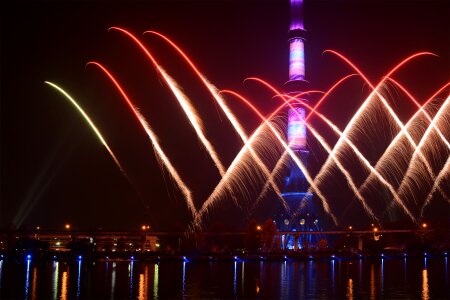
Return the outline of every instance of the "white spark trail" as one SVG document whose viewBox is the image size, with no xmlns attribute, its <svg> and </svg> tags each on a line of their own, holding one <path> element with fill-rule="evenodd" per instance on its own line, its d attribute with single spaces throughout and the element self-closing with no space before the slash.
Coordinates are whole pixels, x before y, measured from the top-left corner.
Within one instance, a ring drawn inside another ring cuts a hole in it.
<svg viewBox="0 0 450 300">
<path fill-rule="evenodd" d="M 158 159 L 163 162 L 170 174 L 177 184 L 185 198 L 188 206 L 194 218 L 196 214 L 196 209 L 193 201 L 192 196 L 190 191 L 162 149 L 158 141 L 157 135 L 155 134 L 150 126 L 146 120 L 140 113 L 133 103 L 122 88 L 119 83 L 109 71 L 104 67 L 100 64 L 96 62 L 91 62 L 87 65 L 93 65 L 99 67 L 108 77 L 111 80 L 122 96 L 149 137 L 152 144 L 152 148 L 156 155 Z"/>
<path fill-rule="evenodd" d="M 219 172 L 223 177 L 225 173 L 225 168 L 220 160 L 218 155 L 214 148 L 204 134 L 200 118 L 198 117 L 198 113 L 196 112 L 189 99 L 181 90 L 173 79 L 162 68 L 148 50 L 142 43 L 142 42 L 129 32 L 121 28 L 117 27 L 111 27 L 110 30 L 116 30 L 121 32 L 125 34 L 133 40 L 147 56 L 159 73 L 160 73 L 172 92 L 185 113 L 190 123 L 196 132 L 200 140 L 208 152 Z"/>
<path fill-rule="evenodd" d="M 330 208 L 326 199 L 321 192 L 314 183 L 306 168 L 299 158 L 295 154 L 286 143 L 277 130 L 271 125 L 269 121 L 270 117 L 264 121 L 255 131 L 233 161 L 227 172 L 226 176 L 224 176 L 215 189 L 209 197 L 203 204 L 199 211 L 197 216 L 197 220 L 195 220 L 195 224 L 199 226 L 203 214 L 207 212 L 209 208 L 216 200 L 219 194 L 223 192 L 224 187 L 222 186 L 226 185 L 233 171 L 238 165 L 240 163 L 245 152 L 258 134 L 259 134 L 262 129 L 264 124 L 266 124 L 278 140 L 294 161 L 295 163 L 300 169 L 311 186 L 317 196 L 321 199 L 325 212 L 329 214 L 336 225 L 338 221 L 330 209 Z"/>
<path fill-rule="evenodd" d="M 434 193 L 437 189 L 445 177 L 445 176 L 449 174 L 450 168 L 450 157 L 448 157 L 446 162 L 445 164 L 436 178 L 432 187 L 430 191 L 421 208 L 420 216 L 422 219 L 424 212 L 425 208 L 428 206 L 431 200 Z M 450 204 L 450 200 L 444 194 L 444 196 Z"/>
<path fill-rule="evenodd" d="M 145 31 L 144 34 L 148 33 L 153 34 L 161 38 L 171 45 L 185 60 L 189 65 L 208 90 L 224 113 L 242 140 L 244 144 L 248 141 L 248 137 L 243 128 L 235 116 L 226 104 L 223 98 L 220 94 L 218 90 L 197 68 L 191 60 L 177 44 L 164 35 L 158 32 L 152 31 Z M 282 202 L 285 200 L 281 197 L 281 192 L 278 187 L 274 181 L 270 179 L 270 173 L 267 167 L 252 147 L 249 148 L 251 154 L 257 165 L 263 172 L 265 176 L 269 178 L 269 182 L 275 192 Z M 287 205 L 284 202 L 283 205 Z"/>
<path fill-rule="evenodd" d="M 400 130 L 378 160 L 375 166 L 375 169 L 390 169 L 390 165 L 395 165 L 395 163 L 391 163 L 390 161 L 394 162 L 395 158 L 402 157 L 406 149 L 404 149 L 405 145 L 401 144 L 401 138 L 404 137 L 405 133 L 413 123 L 419 116 L 424 110 L 417 110 L 414 114 L 408 121 L 405 125 L 405 130 Z M 422 107 L 426 106 L 427 104 L 450 85 L 450 83 L 448 83 L 443 86 L 430 97 L 425 103 Z M 371 182 L 374 174 L 371 173 L 365 180 L 359 189 L 360 191 L 365 189 L 367 185 Z M 413 148 L 416 147 L 416 143 L 412 143 Z M 405 90 L 408 96 L 410 94 Z"/>
<path fill-rule="evenodd" d="M 382 184 L 384 184 L 392 194 L 394 198 L 394 200 L 415 223 L 416 219 L 410 211 L 404 204 L 397 194 L 395 190 L 391 184 L 376 170 L 358 149 L 346 136 L 346 131 L 342 132 L 327 118 L 323 115 L 316 111 L 313 112 L 322 119 L 325 123 L 329 125 L 331 129 L 339 135 L 339 139 L 337 143 L 331 152 L 327 159 L 325 164 L 329 164 L 333 161 L 336 156 L 337 146 L 336 146 L 339 142 L 341 145 L 344 141 L 348 144 L 355 153 L 360 160 L 370 171 L 370 172 L 375 174 Z M 275 92 L 286 104 L 290 105 L 289 100 L 285 99 L 281 93 L 271 86 L 265 82 L 256 78 L 252 78 L 262 83 L 269 88 Z M 328 172 L 327 168 L 323 171 L 324 167 L 323 165 L 313 183 L 309 182 L 311 187 L 315 190 L 318 188 L 314 187 L 317 185 L 316 180 L 320 180 L 320 175 Z M 369 97 L 362 105 L 356 114 L 361 114 L 361 107 L 369 105 Z M 310 109 L 310 106 L 300 100 L 300 103 L 304 105 Z M 291 100 L 296 98 L 288 96 Z M 343 171 L 344 174 L 347 171 Z M 347 125 L 347 130 L 349 125 Z M 355 116 L 351 119 L 355 118 Z"/>
<path fill-rule="evenodd" d="M 369 104 L 371 99 L 376 99 L 372 96 L 376 94 L 390 114 L 397 124 L 405 134 L 412 145 L 414 142 L 408 131 L 405 131 L 405 127 L 393 110 L 389 105 L 386 100 L 378 91 L 380 87 L 384 84 L 385 80 L 393 74 L 397 70 L 408 61 L 420 55 L 427 55 L 432 53 L 423 52 L 415 54 L 404 60 L 390 71 L 375 88 L 358 68 L 346 58 L 340 54 L 334 51 L 327 51 L 336 55 L 348 63 L 364 80 L 371 87 L 372 91 L 367 99 L 363 103 L 351 119 L 344 130 L 343 133 L 334 147 L 331 155 L 327 159 L 325 163 L 321 168 L 315 179 L 316 180 L 320 180 L 325 171 L 331 163 L 331 156 L 337 154 L 335 153 L 342 147 L 343 141 L 352 129 L 362 113 Z M 393 196 L 394 200 L 415 223 L 418 221 L 416 219 L 398 196 L 391 184 L 384 179 L 384 178 L 380 173 L 377 177 L 382 183 L 386 185 Z M 371 171 L 373 170 L 378 173 L 369 163 Z"/>
<path fill-rule="evenodd" d="M 407 170 L 404 177 L 399 186 L 398 191 L 399 194 L 404 192 L 405 186 L 407 181 L 411 174 L 414 170 L 414 165 L 418 158 L 420 152 L 421 154 L 421 149 L 425 144 L 430 134 L 436 127 L 435 125 L 436 123 L 444 113 L 446 111 L 445 109 L 450 102 L 450 97 L 448 97 L 436 114 L 434 118 L 431 121 L 431 122 L 414 151 Z"/>
</svg>

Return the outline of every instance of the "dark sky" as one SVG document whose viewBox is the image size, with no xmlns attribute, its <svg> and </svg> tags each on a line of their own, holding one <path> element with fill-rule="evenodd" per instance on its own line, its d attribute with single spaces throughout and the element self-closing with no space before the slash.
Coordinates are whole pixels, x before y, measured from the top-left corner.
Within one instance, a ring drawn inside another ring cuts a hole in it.
<svg viewBox="0 0 450 300">
<path fill-rule="evenodd" d="M 220 89 L 233 89 L 249 97 L 266 115 L 279 103 L 255 83 L 242 81 L 249 76 L 262 77 L 280 88 L 287 79 L 288 57 L 289 0 L 271 1 L 29 1 L 2 2 L 1 19 L 1 179 L 0 226 L 4 228 L 19 220 L 22 228 L 31 228 L 37 225 L 48 228 L 61 228 L 65 222 L 71 222 L 75 228 L 135 229 L 142 223 L 150 223 L 158 229 L 184 228 L 189 219 L 185 204 L 167 173 L 160 168 L 145 134 L 133 117 L 114 88 L 97 69 L 84 65 L 93 60 L 102 63 L 112 71 L 147 118 L 188 185 L 192 188 L 197 206 L 208 196 L 220 178 L 218 173 L 195 137 L 177 103 L 151 65 L 137 47 L 120 34 L 108 31 L 109 26 L 123 26 L 139 36 L 146 30 L 158 31 L 170 37 L 183 48 L 209 80 Z M 430 51 L 440 56 L 419 58 L 397 74 L 396 78 L 407 86 L 418 99 L 425 99 L 450 79 L 450 3 L 445 1 L 305 1 L 305 26 L 307 30 L 306 57 L 306 72 L 312 88 L 324 90 L 341 77 L 353 71 L 333 55 L 321 53 L 327 49 L 335 49 L 350 58 L 375 82 L 400 60 L 417 51 Z M 174 77 L 191 98 L 201 114 L 207 133 L 226 165 L 230 163 L 241 147 L 238 137 L 189 69 L 166 44 L 157 38 L 147 36 L 142 38 L 169 73 Z M 71 94 L 93 119 L 135 183 L 136 192 L 122 175 L 107 152 L 74 108 L 59 94 L 44 83 L 45 79 L 58 84 Z M 367 92 L 360 80 L 347 87 L 349 94 L 343 94 L 324 108 L 324 112 L 342 129 L 356 109 L 358 102 Z M 249 133 L 255 129 L 260 121 L 243 106 L 234 104 L 233 108 Z M 234 209 L 224 205 L 218 207 L 212 218 L 244 217 Z M 405 122 L 412 111 L 404 104 L 398 104 L 399 113 Z M 353 207 L 351 200 L 345 207 Z M 332 200 L 341 201 L 336 195 Z"/>
</svg>

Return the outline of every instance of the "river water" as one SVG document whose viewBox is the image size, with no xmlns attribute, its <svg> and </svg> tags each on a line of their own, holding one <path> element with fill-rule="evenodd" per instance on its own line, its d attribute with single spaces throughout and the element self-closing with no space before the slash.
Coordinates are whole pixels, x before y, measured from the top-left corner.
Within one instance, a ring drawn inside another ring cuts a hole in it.
<svg viewBox="0 0 450 300">
<path fill-rule="evenodd" d="M 167 261 L 154 262 L 144 261 L 107 261 L 87 262 L 82 260 L 69 262 L 58 261 L 8 260 L 0 260 L 0 299 L 253 299 L 257 298 L 274 299 L 443 299 L 450 299 L 449 269 L 447 256 L 423 258 L 374 258 L 370 259 L 293 261 L 215 261 L 211 262 Z"/>
</svg>

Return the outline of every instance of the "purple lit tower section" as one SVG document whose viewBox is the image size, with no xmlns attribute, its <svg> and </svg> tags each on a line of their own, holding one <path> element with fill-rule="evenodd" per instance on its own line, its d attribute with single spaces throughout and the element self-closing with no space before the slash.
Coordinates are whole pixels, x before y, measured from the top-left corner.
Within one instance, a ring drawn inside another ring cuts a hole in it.
<svg viewBox="0 0 450 300">
<path fill-rule="evenodd" d="M 291 161 L 283 190 L 282 196 L 288 204 L 290 208 L 290 212 L 286 212 L 282 207 L 274 218 L 280 231 L 295 231 L 299 232 L 319 231 L 319 220 L 313 202 L 313 194 L 308 192 L 309 185 L 303 173 L 295 163 Z M 305 32 L 303 20 L 303 0 L 291 0 L 290 18 L 289 43 L 289 80 L 285 85 L 285 90 L 290 96 L 295 96 L 308 89 L 308 83 L 305 79 Z M 307 132 L 304 119 L 305 121 L 306 114 L 305 107 L 300 104 L 294 104 L 288 110 L 288 131 L 287 135 L 289 146 L 306 167 L 309 152 L 307 145 Z M 302 234 L 295 237 L 291 235 L 282 236 L 281 248 L 296 249 L 313 246 L 317 241 L 311 234 Z M 303 97 L 300 99 L 305 102 L 309 102 L 307 98 Z"/>
<path fill-rule="evenodd" d="M 291 17 L 289 35 L 289 80 L 286 84 L 287 92 L 292 95 L 298 94 L 304 90 L 307 85 L 305 78 L 305 55 L 304 51 L 305 37 L 305 32 L 303 22 L 303 0 L 291 0 Z M 292 108 L 289 108 L 288 115 L 288 141 L 291 148 L 293 150 L 299 154 L 302 152 L 308 152 L 306 146 L 306 127 L 304 123 L 305 115 L 305 111 L 304 107 L 298 105 Z M 303 99 L 301 100 L 305 101 L 308 99 Z"/>
<path fill-rule="evenodd" d="M 304 40 L 305 33 L 303 21 L 303 0 L 291 0 L 291 17 L 289 35 L 289 47 L 290 51 L 289 62 L 289 81 L 305 81 L 305 65 L 304 46 L 305 38 Z"/>
</svg>

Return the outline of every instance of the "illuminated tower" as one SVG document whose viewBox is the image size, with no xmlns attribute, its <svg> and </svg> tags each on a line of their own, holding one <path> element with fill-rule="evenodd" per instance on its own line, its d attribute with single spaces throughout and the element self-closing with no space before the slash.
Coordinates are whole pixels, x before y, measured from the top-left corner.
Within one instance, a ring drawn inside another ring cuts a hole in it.
<svg viewBox="0 0 450 300">
<path fill-rule="evenodd" d="M 290 213 L 281 208 L 275 219 L 277 226 L 280 231 L 315 231 L 319 230 L 319 221 L 312 203 L 313 195 L 308 192 L 309 185 L 303 173 L 297 165 L 291 160 L 283 191 L 283 197 L 290 207 Z M 294 97 L 307 89 L 308 83 L 305 79 L 305 54 L 304 50 L 305 38 L 305 31 L 303 21 L 303 0 L 291 0 L 290 18 L 289 43 L 289 79 L 285 86 L 286 93 Z M 304 106 L 294 102 L 288 110 L 288 132 L 287 134 L 289 146 L 294 153 L 302 162 L 306 166 L 309 153 L 306 140 L 307 134 L 306 126 L 304 122 L 306 115 Z M 283 237 L 283 247 L 292 248 L 303 247 L 316 243 L 312 239 L 312 235 L 303 234 L 298 240 L 288 236 Z M 307 98 L 301 96 L 301 101 L 309 103 Z"/>
</svg>

